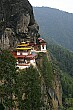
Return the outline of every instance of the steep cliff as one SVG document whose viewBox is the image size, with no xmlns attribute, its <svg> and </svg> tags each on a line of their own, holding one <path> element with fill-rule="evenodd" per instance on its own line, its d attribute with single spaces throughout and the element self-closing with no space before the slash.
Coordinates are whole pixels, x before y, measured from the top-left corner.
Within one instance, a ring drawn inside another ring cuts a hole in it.
<svg viewBox="0 0 73 110">
<path fill-rule="evenodd" d="M 52 63 L 52 61 L 50 56 L 51 55 L 47 53 L 43 54 L 45 53 L 39 53 L 38 56 L 38 58 L 36 62 L 37 62 L 37 65 L 38 69 L 41 79 L 41 97 L 43 104 L 42 109 L 47 110 L 60 110 L 62 106 L 62 88 L 60 78 L 58 71 L 56 71 L 56 69 Z"/>
<path fill-rule="evenodd" d="M 34 18 L 33 11 L 33 9 L 31 5 L 28 0 L 0 0 L 0 47 L 3 48 L 9 48 L 14 47 L 17 43 L 18 42 L 23 41 L 27 39 L 31 39 L 29 40 L 33 41 L 34 37 L 38 37 L 39 35 L 38 33 L 39 27 L 36 22 Z"/>
<path fill-rule="evenodd" d="M 49 59 L 50 55 L 49 56 L 45 53 L 38 53 L 38 56 L 36 60 L 36 65 L 34 69 L 32 66 L 29 68 L 17 71 L 16 70 L 16 66 L 15 68 L 16 63 L 15 59 L 9 51 L 3 50 L 2 52 L 1 50 L 0 61 L 0 95 L 0 104 L 3 104 L 6 109 L 9 110 L 43 110 L 61 110 L 62 100 L 62 89 L 60 80 L 59 75 L 56 71 L 54 72 L 53 66 L 51 60 Z"/>
<path fill-rule="evenodd" d="M 62 104 L 62 96 L 61 85 L 59 77 L 60 76 L 56 73 L 55 75 L 54 72 L 51 60 L 50 55 L 48 57 L 48 54 L 44 53 L 38 53 L 36 60 L 36 65 L 35 69 L 30 67 L 27 71 L 20 71 L 21 74 L 17 74 L 17 72 L 15 78 L 17 79 L 16 86 L 18 88 L 15 88 L 15 84 L 13 83 L 14 90 L 13 89 L 12 93 L 15 92 L 16 96 L 18 97 L 17 99 L 19 103 L 19 109 L 21 109 L 21 105 L 23 106 L 23 110 L 24 110 L 24 104 L 25 106 L 25 110 L 29 109 L 30 110 L 35 108 L 35 110 L 39 110 L 41 107 L 41 110 L 59 110 L 59 108 Z M 5 49 L 14 48 L 18 42 L 23 41 L 34 41 L 34 37 L 35 38 L 39 36 L 38 32 L 39 28 L 34 18 L 33 11 L 31 4 L 27 1 L 29 0 L 1 0 L 0 3 L 0 47 Z M 14 73 L 15 76 L 15 73 L 13 72 L 14 68 L 12 71 L 12 73 L 8 71 L 11 71 L 10 65 L 7 64 L 13 63 L 12 62 L 13 60 L 8 58 L 9 57 L 9 56 L 7 53 L 8 57 L 4 59 L 3 54 L 2 57 L 3 59 L 1 60 L 5 62 L 3 67 L 2 62 L 1 63 L 0 68 L 0 72 L 3 73 L 3 69 L 4 67 L 4 74 L 6 74 L 7 76 L 8 73 L 12 75 Z M 4 90 L 5 96 L 6 98 L 6 94 L 5 92 L 10 93 L 9 95 L 11 94 L 9 90 L 8 92 L 7 88 L 5 88 L 6 90 Z M 26 97 L 24 96 L 24 99 L 22 99 L 22 95 L 27 95 L 26 96 Z M 10 86 L 11 85 L 8 85 L 8 88 L 12 90 Z M 7 105 L 5 106 L 9 106 L 11 105 Z M 10 84 L 12 83 L 7 82 Z M 10 100 L 8 99 L 7 99 L 8 101 Z M 5 101 L 6 103 L 8 102 L 6 101 Z M 8 104 L 10 104 L 9 101 Z M 39 103 L 42 102 L 42 104 Z M 6 67 L 5 65 L 6 62 Z M 14 67 L 15 69 L 15 64 Z M 12 101 L 12 96 L 11 99 Z M 7 60 L 7 62 L 5 61 Z M 26 73 L 24 74 L 22 73 Z M 9 78 L 11 78 L 10 76 Z M 4 54 L 5 56 L 5 53 Z M 13 67 L 13 64 L 12 65 Z M 8 68 L 10 69 L 7 69 Z M 25 101 L 22 101 L 23 100 Z"/>
</svg>

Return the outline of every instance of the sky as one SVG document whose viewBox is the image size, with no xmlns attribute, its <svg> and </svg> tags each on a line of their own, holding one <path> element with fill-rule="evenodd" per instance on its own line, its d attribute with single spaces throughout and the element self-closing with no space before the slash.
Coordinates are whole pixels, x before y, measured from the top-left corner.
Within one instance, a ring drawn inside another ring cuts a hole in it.
<svg viewBox="0 0 73 110">
<path fill-rule="evenodd" d="M 42 7 L 40 6 L 45 6 L 58 9 L 71 13 L 73 13 L 73 0 L 28 0 L 31 4 L 33 6 L 37 6 Z"/>
</svg>

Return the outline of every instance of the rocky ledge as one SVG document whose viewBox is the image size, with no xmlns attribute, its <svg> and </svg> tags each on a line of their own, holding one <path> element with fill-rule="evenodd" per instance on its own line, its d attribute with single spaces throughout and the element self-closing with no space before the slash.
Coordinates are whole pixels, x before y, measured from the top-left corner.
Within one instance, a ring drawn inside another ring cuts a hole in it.
<svg viewBox="0 0 73 110">
<path fill-rule="evenodd" d="M 0 0 L 0 47 L 3 48 L 8 48 L 6 49 L 10 48 L 15 47 L 17 43 L 21 41 L 26 40 L 26 38 L 32 39 L 30 40 L 33 41 L 34 37 L 38 37 L 39 35 L 38 33 L 39 27 L 36 22 L 34 18 L 33 9 L 31 5 L 28 0 Z"/>
</svg>

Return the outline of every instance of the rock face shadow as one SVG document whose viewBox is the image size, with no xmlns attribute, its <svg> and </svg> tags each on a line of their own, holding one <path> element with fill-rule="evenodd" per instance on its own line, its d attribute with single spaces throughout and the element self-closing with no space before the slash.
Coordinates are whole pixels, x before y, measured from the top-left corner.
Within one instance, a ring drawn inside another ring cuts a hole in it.
<svg viewBox="0 0 73 110">
<path fill-rule="evenodd" d="M 15 47 L 17 43 L 18 43 L 25 40 L 26 40 L 29 36 L 31 41 L 32 39 L 33 41 L 34 37 L 38 37 L 39 35 L 38 30 L 39 32 L 39 27 L 34 18 L 33 9 L 31 5 L 28 0 L 15 0 L 17 1 L 11 0 L 1 0 L 0 3 L 0 8 L 1 6 L 0 11 L 0 47 L 2 48 L 6 48 L 6 49 L 8 48 Z"/>
</svg>

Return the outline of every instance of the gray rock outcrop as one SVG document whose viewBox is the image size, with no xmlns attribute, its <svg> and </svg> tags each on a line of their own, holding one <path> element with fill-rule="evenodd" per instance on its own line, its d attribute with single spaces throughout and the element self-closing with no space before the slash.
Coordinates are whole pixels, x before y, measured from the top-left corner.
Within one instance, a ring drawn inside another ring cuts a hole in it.
<svg viewBox="0 0 73 110">
<path fill-rule="evenodd" d="M 27 38 L 28 40 L 28 36 L 32 42 L 34 38 L 34 37 L 38 37 L 39 35 L 38 33 L 39 27 L 36 22 L 34 18 L 33 9 L 31 5 L 28 0 L 0 0 L 0 47 L 3 48 L 10 48 L 15 47 L 17 43 L 24 40 L 25 42 Z"/>
</svg>

